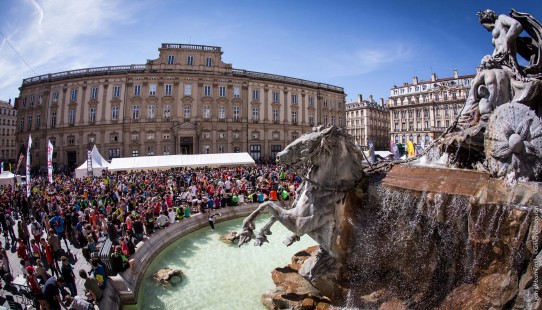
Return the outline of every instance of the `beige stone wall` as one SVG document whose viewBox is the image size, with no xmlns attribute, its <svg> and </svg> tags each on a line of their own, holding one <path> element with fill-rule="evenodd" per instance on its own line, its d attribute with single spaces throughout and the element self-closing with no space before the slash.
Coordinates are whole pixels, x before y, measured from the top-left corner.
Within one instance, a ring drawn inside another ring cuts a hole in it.
<svg viewBox="0 0 542 310">
<path fill-rule="evenodd" d="M 104 157 L 109 160 L 111 151 L 114 156 L 127 157 L 136 153 L 140 156 L 155 155 L 189 153 L 249 152 L 259 150 L 259 156 L 268 159 L 272 156 L 271 145 L 279 145 L 281 149 L 302 134 L 310 131 L 313 125 L 324 124 L 324 114 L 329 125 L 333 119 L 336 125 L 345 125 L 344 92 L 340 87 L 286 77 L 235 69 L 221 61 L 221 48 L 194 45 L 163 44 L 158 58 L 150 61 L 145 65 L 139 65 L 84 69 L 48 75 L 24 80 L 19 98 L 42 95 L 44 100 L 39 107 L 19 106 L 19 119 L 40 114 L 41 123 L 38 129 L 34 123 L 29 131 L 25 123 L 25 129 L 17 134 L 17 142 L 26 144 L 29 132 L 38 143 L 32 150 L 37 155 L 32 165 L 45 165 L 45 147 L 48 139 L 54 140 L 56 156 L 53 161 L 60 165 L 69 165 L 69 155 L 74 156 L 77 166 L 86 158 L 86 144 L 93 140 Z M 324 99 L 341 103 L 342 107 L 324 108 L 322 103 Z M 278 121 L 273 121 L 273 108 L 279 109 Z M 185 148 L 182 141 L 191 141 L 191 148 Z M 273 101 L 273 92 L 279 93 L 278 101 Z M 253 109 L 258 109 L 257 118 L 253 118 Z M 169 107 L 169 115 L 164 115 L 165 106 Z M 53 113 L 56 113 L 56 123 L 52 123 Z M 253 91 L 258 91 L 258 96 L 253 99 Z M 313 116 L 313 122 L 309 123 L 309 115 Z M 188 65 L 189 56 L 194 60 Z M 310 96 L 312 101 L 312 106 L 308 105 Z M 207 64 L 207 58 L 213 59 Z M 292 112 L 296 112 L 297 120 Z"/>
</svg>

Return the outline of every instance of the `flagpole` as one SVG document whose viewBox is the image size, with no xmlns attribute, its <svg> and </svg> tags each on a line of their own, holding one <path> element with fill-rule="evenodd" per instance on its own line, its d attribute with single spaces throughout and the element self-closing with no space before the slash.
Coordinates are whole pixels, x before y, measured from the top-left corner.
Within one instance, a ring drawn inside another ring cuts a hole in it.
<svg viewBox="0 0 542 310">
<path fill-rule="evenodd" d="M 53 183 L 52 172 L 53 169 L 52 164 L 53 146 L 50 140 L 48 141 L 47 156 L 47 161 L 48 177 L 49 183 Z"/>
<path fill-rule="evenodd" d="M 27 153 L 26 172 L 26 181 L 27 197 L 29 197 L 31 192 L 30 179 L 30 163 L 31 165 L 30 156 L 30 150 L 32 143 L 31 133 L 29 136 L 27 149 Z"/>
</svg>

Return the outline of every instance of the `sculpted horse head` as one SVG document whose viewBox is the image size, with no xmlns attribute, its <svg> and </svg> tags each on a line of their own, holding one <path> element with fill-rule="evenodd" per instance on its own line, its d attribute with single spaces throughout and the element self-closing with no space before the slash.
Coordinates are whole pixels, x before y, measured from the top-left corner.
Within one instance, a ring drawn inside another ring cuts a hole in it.
<svg viewBox="0 0 542 310">
<path fill-rule="evenodd" d="M 297 191 L 296 196 L 291 209 L 285 209 L 271 201 L 264 202 L 250 215 L 245 219 L 241 235 L 240 244 L 246 242 L 254 235 L 253 231 L 255 227 L 254 220 L 264 209 L 269 208 L 272 215 L 270 222 L 264 226 L 256 238 L 255 245 L 260 245 L 267 241 L 266 235 L 270 234 L 270 228 L 274 221 L 278 221 L 294 233 L 284 243 L 289 245 L 305 234 L 309 235 L 325 250 L 333 257 L 340 257 L 339 253 L 348 248 L 346 243 L 351 239 L 346 236 L 350 230 L 347 218 L 351 208 L 356 204 L 348 201 L 356 197 L 356 188 L 364 180 L 363 163 L 363 154 L 355 144 L 352 138 L 344 129 L 336 127 L 317 127 L 310 133 L 304 134 L 289 145 L 277 155 L 280 163 L 290 165 L 292 169 L 297 169 L 303 180 Z"/>
<path fill-rule="evenodd" d="M 312 181 L 315 186 L 327 189 L 346 189 L 361 179 L 363 175 L 363 156 L 361 152 L 354 142 L 351 136 L 342 128 L 333 126 L 329 127 L 320 126 L 314 128 L 313 132 L 303 135 L 290 144 L 281 152 L 277 156 L 278 161 L 282 164 L 297 166 L 301 164 L 305 169 L 302 173 L 309 182 Z"/>
</svg>

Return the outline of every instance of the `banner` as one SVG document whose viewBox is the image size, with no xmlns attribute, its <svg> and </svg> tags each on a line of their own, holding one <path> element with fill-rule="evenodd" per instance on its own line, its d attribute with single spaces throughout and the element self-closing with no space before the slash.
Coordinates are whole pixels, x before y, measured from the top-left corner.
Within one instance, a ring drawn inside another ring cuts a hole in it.
<svg viewBox="0 0 542 310">
<path fill-rule="evenodd" d="M 29 136 L 27 150 L 27 155 L 26 153 L 27 158 L 26 167 L 26 183 L 27 193 L 27 197 L 29 197 L 31 192 L 30 185 L 30 150 L 32 143 L 32 139 L 30 134 Z"/>
<path fill-rule="evenodd" d="M 22 163 L 23 159 L 24 159 L 25 153 L 26 151 L 24 145 L 21 145 L 18 156 L 18 159 L 15 171 L 13 172 L 16 174 L 18 174 L 19 168 Z"/>
<path fill-rule="evenodd" d="M 47 156 L 47 163 L 48 175 L 49 183 L 53 183 L 52 173 L 53 169 L 52 164 L 53 150 L 53 146 L 50 140 L 48 141 Z"/>
<path fill-rule="evenodd" d="M 1 162 L 0 165 L 0 174 L 3 173 L 4 169 L 3 170 L 4 166 L 4 162 Z"/>
</svg>

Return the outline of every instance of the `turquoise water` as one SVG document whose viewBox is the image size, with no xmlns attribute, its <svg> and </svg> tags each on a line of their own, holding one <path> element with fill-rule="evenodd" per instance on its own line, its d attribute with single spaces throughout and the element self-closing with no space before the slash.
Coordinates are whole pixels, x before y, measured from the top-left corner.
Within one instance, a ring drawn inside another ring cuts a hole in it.
<svg viewBox="0 0 542 310">
<path fill-rule="evenodd" d="M 268 236 L 269 242 L 260 247 L 256 247 L 251 243 L 240 248 L 235 245 L 229 245 L 219 240 L 220 236 L 232 231 L 240 232 L 243 218 L 233 220 L 216 223 L 214 232 L 208 226 L 176 241 L 162 252 L 151 264 L 147 270 L 140 288 L 137 305 L 124 307 L 125 310 L 134 309 L 223 309 L 227 310 L 242 309 L 265 309 L 260 302 L 261 294 L 274 287 L 271 277 L 271 272 L 274 268 L 285 266 L 291 262 L 291 258 L 295 253 L 317 243 L 309 237 L 304 236 L 290 247 L 286 247 L 282 242 L 291 233 L 278 222 L 271 229 L 273 234 Z M 158 270 L 166 267 L 183 270 L 185 276 L 182 283 L 174 287 L 164 288 L 153 282 L 152 275 Z M 257 222 L 257 231 L 269 219 L 270 215 L 263 215 Z"/>
</svg>

